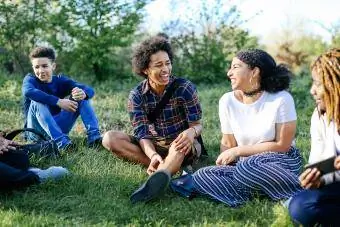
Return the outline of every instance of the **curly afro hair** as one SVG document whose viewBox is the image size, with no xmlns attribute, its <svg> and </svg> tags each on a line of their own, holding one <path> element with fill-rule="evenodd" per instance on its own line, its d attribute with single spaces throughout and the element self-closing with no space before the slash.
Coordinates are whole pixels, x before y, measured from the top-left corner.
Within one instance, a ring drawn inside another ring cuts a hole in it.
<svg viewBox="0 0 340 227">
<path fill-rule="evenodd" d="M 147 75 L 142 72 L 147 69 L 149 67 L 150 59 L 151 56 L 159 51 L 163 51 L 167 53 L 172 64 L 173 56 L 173 54 L 171 46 L 168 40 L 168 39 L 165 38 L 161 36 L 154 36 L 142 42 L 134 51 L 132 58 L 132 64 L 133 72 L 147 79 Z"/>
<path fill-rule="evenodd" d="M 266 52 L 262 50 L 256 49 L 249 49 L 247 50 L 243 50 L 237 53 L 236 56 L 237 58 L 248 65 L 252 69 L 257 66 L 260 70 L 260 84 L 261 88 L 260 89 L 271 93 L 275 93 L 289 88 L 290 82 L 292 76 L 292 72 L 284 65 L 281 64 L 277 65 L 274 59 Z"/>
</svg>

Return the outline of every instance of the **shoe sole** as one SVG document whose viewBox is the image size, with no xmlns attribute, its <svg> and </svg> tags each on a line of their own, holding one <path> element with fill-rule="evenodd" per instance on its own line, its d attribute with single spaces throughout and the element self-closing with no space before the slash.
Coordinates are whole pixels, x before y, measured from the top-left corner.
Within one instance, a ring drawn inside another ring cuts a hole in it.
<svg viewBox="0 0 340 227">
<path fill-rule="evenodd" d="M 169 185 L 171 177 L 170 174 L 164 171 L 157 171 L 152 175 L 151 175 L 141 188 L 140 188 L 131 195 L 130 200 L 133 204 L 139 202 L 147 202 L 157 197 L 163 193 Z"/>
</svg>

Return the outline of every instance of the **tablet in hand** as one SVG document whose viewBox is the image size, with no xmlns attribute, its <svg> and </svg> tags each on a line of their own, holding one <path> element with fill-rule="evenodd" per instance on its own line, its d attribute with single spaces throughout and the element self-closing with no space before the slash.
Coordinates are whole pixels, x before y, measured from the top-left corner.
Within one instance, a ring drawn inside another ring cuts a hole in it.
<svg viewBox="0 0 340 227">
<path fill-rule="evenodd" d="M 323 175 L 332 172 L 336 171 L 334 164 L 334 163 L 336 156 L 332 156 L 332 157 L 322 160 L 318 162 L 313 163 L 305 165 L 304 169 L 312 168 L 310 169 L 316 168 L 320 171 L 321 175 Z"/>
</svg>

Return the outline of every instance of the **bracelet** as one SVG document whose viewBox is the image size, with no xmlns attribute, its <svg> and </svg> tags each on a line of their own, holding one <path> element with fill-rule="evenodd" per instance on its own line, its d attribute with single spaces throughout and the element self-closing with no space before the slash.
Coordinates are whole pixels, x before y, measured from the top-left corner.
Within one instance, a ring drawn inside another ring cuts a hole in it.
<svg viewBox="0 0 340 227">
<path fill-rule="evenodd" d="M 190 127 L 193 129 L 195 134 L 195 138 L 198 137 L 198 134 L 194 126 Z"/>
<path fill-rule="evenodd" d="M 150 158 L 150 160 L 156 155 L 158 155 L 158 153 L 156 152 L 152 154 Z"/>
</svg>

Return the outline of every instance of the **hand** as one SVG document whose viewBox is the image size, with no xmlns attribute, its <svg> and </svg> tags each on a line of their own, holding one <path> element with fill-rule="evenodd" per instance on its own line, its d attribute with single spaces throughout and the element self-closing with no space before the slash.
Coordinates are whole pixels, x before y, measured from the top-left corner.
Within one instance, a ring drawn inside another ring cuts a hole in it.
<svg viewBox="0 0 340 227">
<path fill-rule="evenodd" d="M 334 163 L 334 167 L 338 170 L 340 170 L 340 155 L 338 156 L 337 156 Z"/>
<path fill-rule="evenodd" d="M 0 137 L 0 154 L 4 154 L 2 153 L 7 152 L 10 150 L 16 150 L 15 146 L 19 144 L 13 141 L 9 140 L 8 140 L 1 136 Z"/>
<path fill-rule="evenodd" d="M 74 101 L 67 99 L 59 99 L 57 103 L 57 104 L 60 108 L 70 112 L 76 112 L 76 111 L 78 107 L 78 103 L 75 101 Z"/>
<path fill-rule="evenodd" d="M 236 160 L 238 157 L 239 156 L 238 147 L 235 147 L 228 149 L 222 152 L 218 157 L 216 161 L 216 165 L 226 165 L 236 161 Z"/>
<path fill-rule="evenodd" d="M 317 188 L 319 188 L 323 183 L 321 179 L 321 175 L 320 170 L 319 172 L 317 168 L 309 169 L 311 168 L 308 168 L 301 174 L 299 178 L 301 186 L 306 189 Z"/>
<path fill-rule="evenodd" d="M 192 147 L 195 137 L 195 132 L 193 128 L 189 128 L 178 135 L 177 137 L 173 142 L 175 149 L 176 150 L 185 154 L 186 155 L 190 153 L 192 149 Z"/>
<path fill-rule="evenodd" d="M 76 87 L 72 89 L 71 95 L 73 99 L 77 101 L 84 100 L 86 97 L 86 93 L 84 92 L 85 91 L 77 87 Z"/>
<path fill-rule="evenodd" d="M 150 175 L 156 171 L 158 167 L 158 166 L 160 163 L 164 163 L 163 159 L 162 158 L 159 154 L 155 153 L 151 156 L 151 160 L 149 165 L 147 169 L 147 173 Z"/>
</svg>

